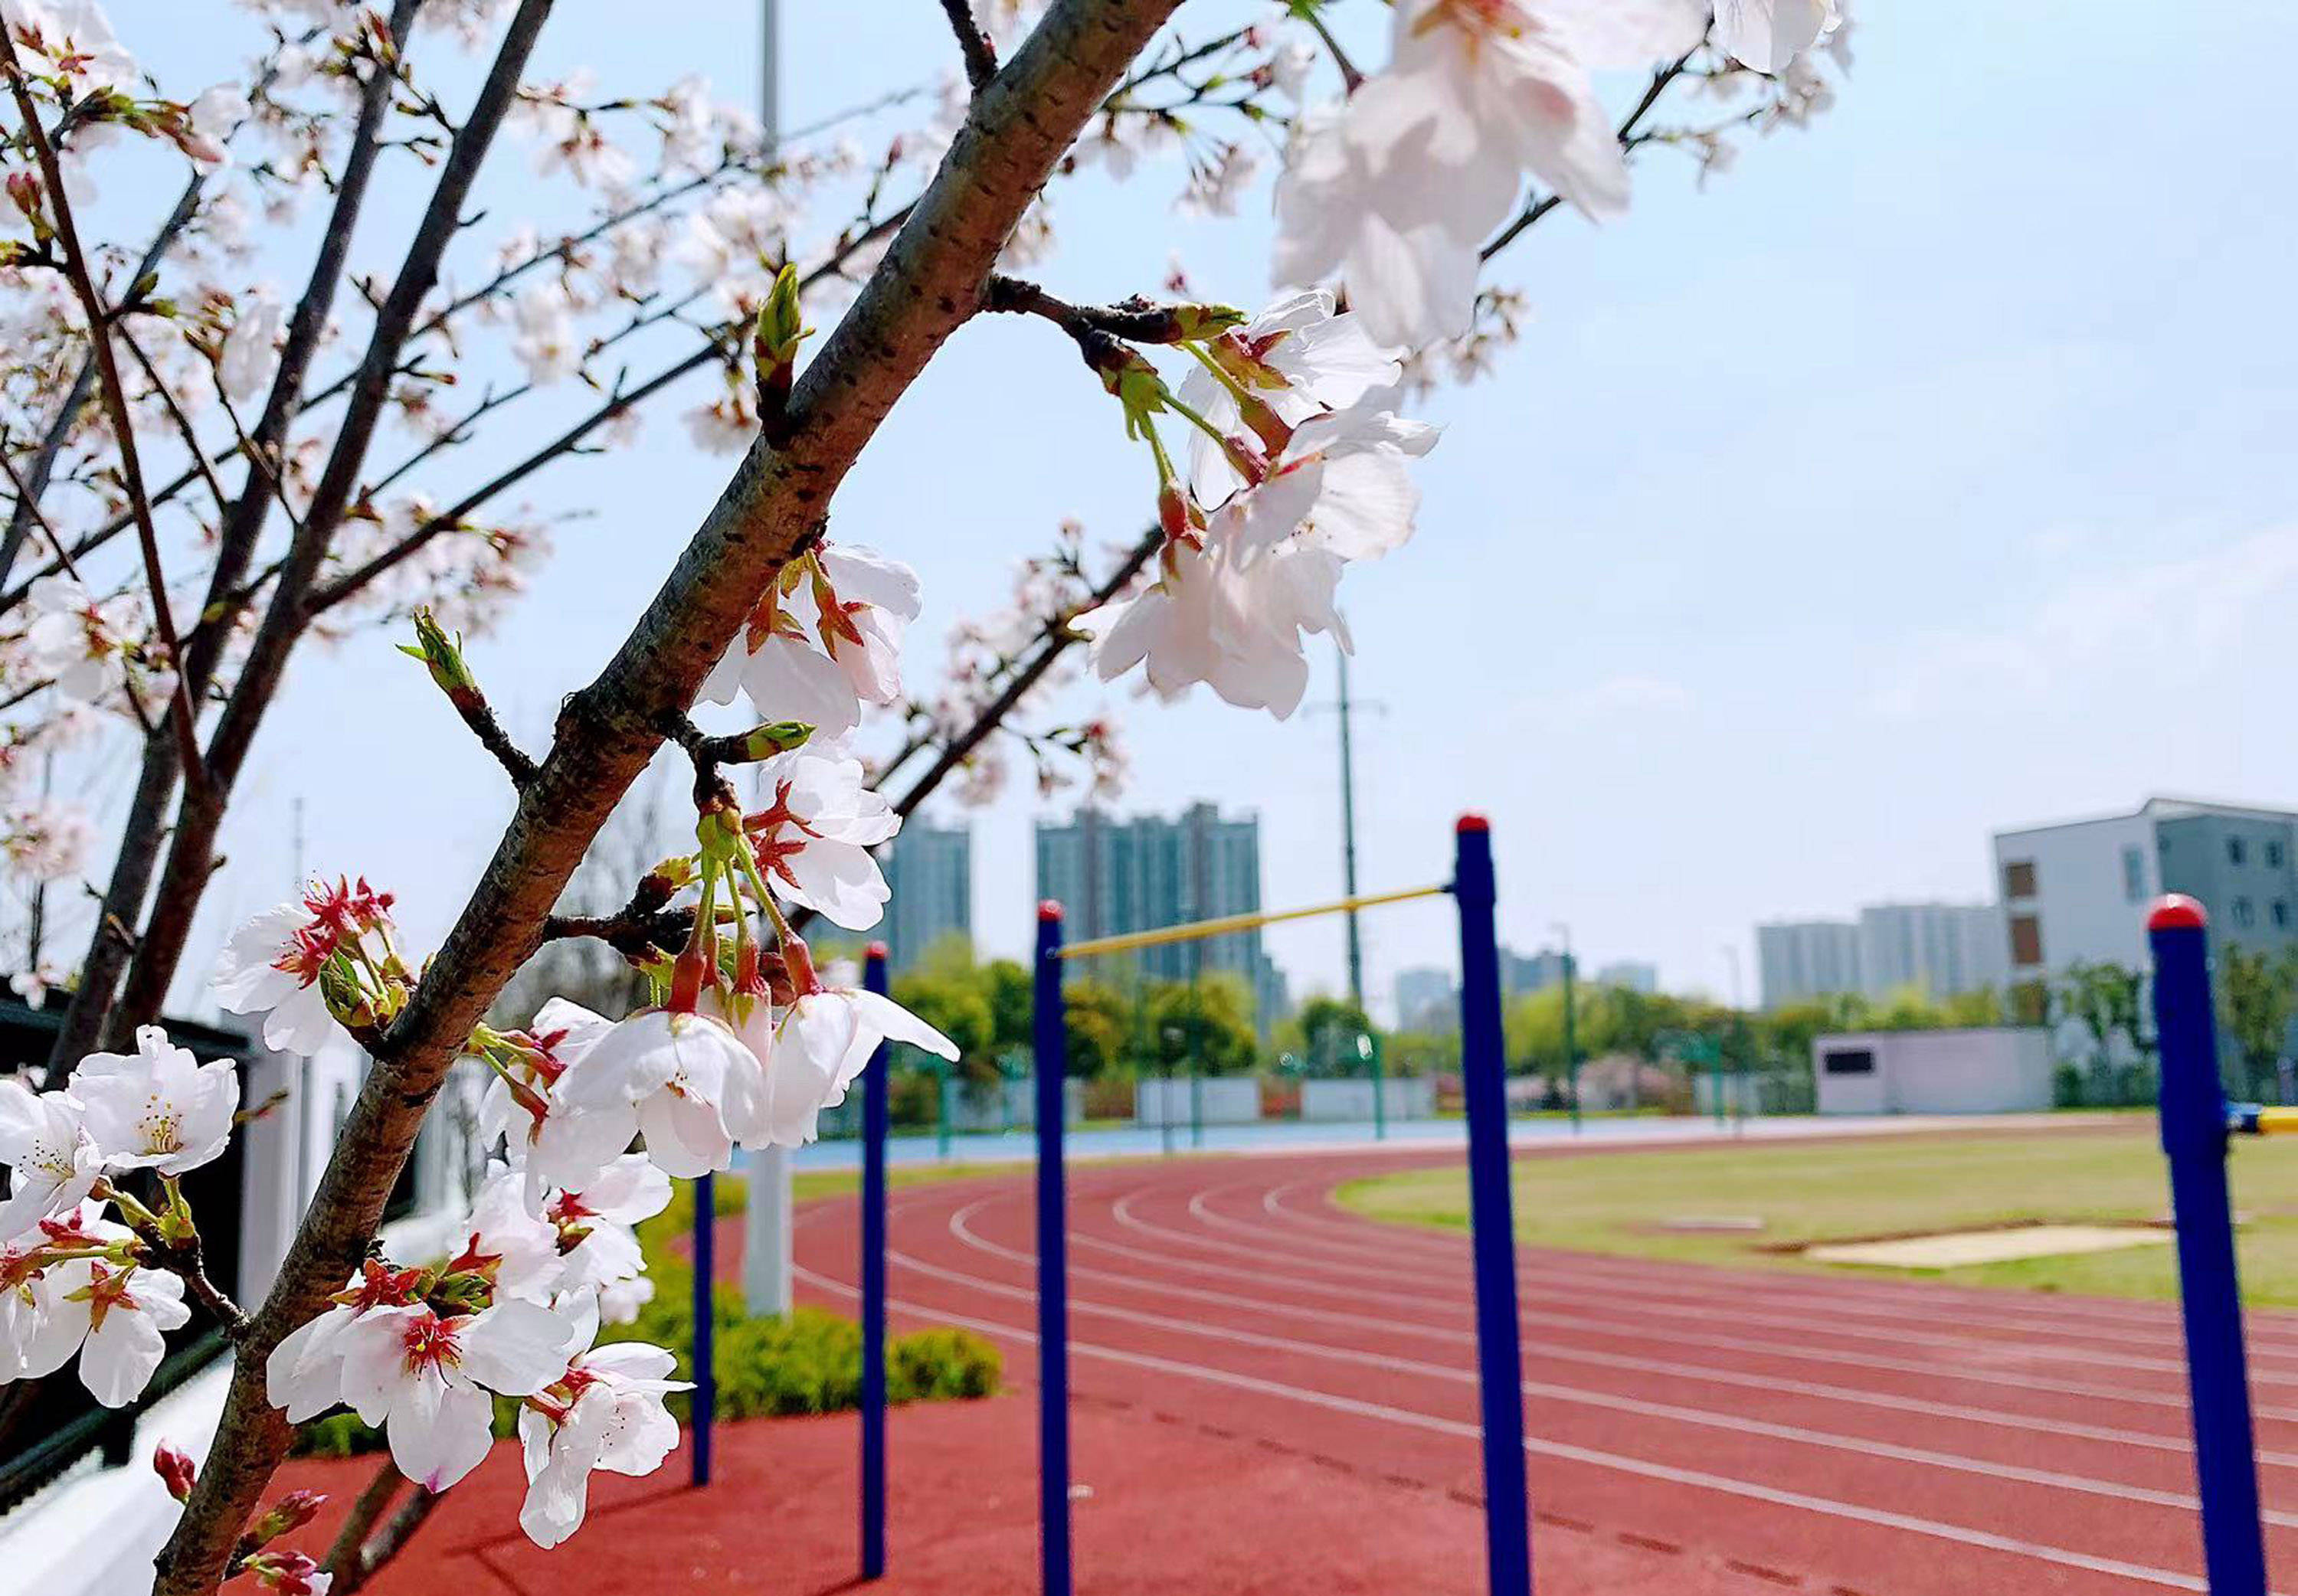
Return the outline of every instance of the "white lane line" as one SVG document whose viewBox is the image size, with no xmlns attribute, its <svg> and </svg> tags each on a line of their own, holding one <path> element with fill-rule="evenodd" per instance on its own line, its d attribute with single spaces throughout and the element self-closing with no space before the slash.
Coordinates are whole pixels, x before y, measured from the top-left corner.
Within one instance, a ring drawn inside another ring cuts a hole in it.
<svg viewBox="0 0 2298 1596">
<path fill-rule="evenodd" d="M 2200 1508 L 2196 1498 L 2186 1493 L 1989 1460 L 1706 1410 L 1525 1379 L 1520 1387 L 1526 1396 L 1743 1435 L 1759 1435 L 1801 1446 L 2191 1513 Z M 1098 1315 L 1145 1327 L 1279 1352 L 1291 1357 L 1318 1359 L 1475 1387 L 1479 1380 L 1475 1370 L 1116 1307 L 1072 1294 L 1069 1303 L 1071 1312 Z M 1004 1285 L 896 1253 L 890 1255 L 913 1272 L 988 1294 L 1034 1303 L 1035 1291 Z M 2266 1520 L 2283 1527 L 2298 1527 L 2298 1515 L 2266 1513 Z"/>
<path fill-rule="evenodd" d="M 1712 1289 L 1697 1283 L 1655 1280 L 1649 1273 L 1603 1271 L 1555 1263 L 1550 1255 L 1536 1253 L 1520 1261 L 1520 1278 L 1547 1285 L 1597 1281 L 1642 1298 L 1679 1302 L 1695 1301 L 1712 1310 L 1718 1298 L 1768 1297 L 1769 1294 L 1739 1282 L 1718 1281 Z M 1897 1326 L 1918 1315 L 1925 1323 L 2000 1333 L 1968 1336 L 1972 1343 L 1999 1346 L 2017 1344 L 2005 1337 L 2044 1334 L 2045 1327 L 1938 1311 L 1907 1301 L 1892 1306 L 1828 1302 L 1830 1318 L 1855 1317 L 1864 1322 Z M 1351 1265 L 1313 1257 L 1298 1260 L 1310 1267 L 1327 1267 L 1432 1285 L 1457 1283 L 1464 1270 L 1447 1273 L 1401 1270 L 1372 1261 L 1387 1256 L 1381 1248 L 1340 1247 L 1338 1244 L 1285 1236 L 1283 1244 L 1321 1247 L 1368 1261 Z M 2048 1327 L 2049 1332 L 2175 1352 L 2178 1344 L 2176 1326 L 2161 1332 L 2084 1326 L 2063 1316 Z M 1268 1246 L 1275 1238 L 1268 1228 L 1218 1213 L 1209 1204 L 1211 1196 L 1251 1183 L 1233 1182 L 1197 1190 L 1186 1202 L 1188 1214 L 1209 1229 L 1251 1237 Z M 2184 1361 L 2167 1358 L 2161 1367 L 2184 1370 Z M 2269 1349 L 2253 1349 L 2260 1356 L 2290 1356 Z M 1153 1189 L 1144 1187 L 1128 1195 L 1127 1202 Z M 1186 1232 L 1165 1233 L 1180 1239 Z"/>
<path fill-rule="evenodd" d="M 1904 1514 L 1776 1488 L 1739 1479 L 1543 1439 L 1526 1438 L 1525 1452 L 1828 1517 L 2174 1590 L 2208 1592 L 2200 1577 Z M 1071 1337 L 1069 1352 L 1357 1416 L 1472 1440 L 1482 1437 L 1477 1425 L 1125 1349 L 1109 1347 Z M 1038 1339 L 1033 1332 L 1020 1327 L 955 1314 L 910 1302 L 889 1299 L 889 1308 L 1033 1346 Z M 859 1295 L 856 1288 L 798 1265 L 794 1272 L 822 1288 L 848 1298 Z"/>
<path fill-rule="evenodd" d="M 2187 1371 L 2183 1359 L 2153 1359 L 2102 1350 L 2055 1346 L 2039 1348 L 1985 1337 L 1901 1328 L 1872 1328 L 1832 1323 L 1817 1317 L 1765 1314 L 1733 1307 L 1729 1310 L 1735 1320 L 1844 1339 L 1933 1345 L 1968 1354 L 2047 1352 L 2054 1360 L 2107 1366 L 2123 1371 L 2138 1369 L 2185 1378 Z M 1269 1252 L 1189 1235 L 1149 1223 L 1130 1211 L 1130 1203 L 1148 1188 L 1137 1188 L 1113 1203 L 1110 1211 L 1120 1225 L 1154 1239 L 1269 1261 Z M 1620 1289 L 1608 1294 L 1634 1301 L 1638 1312 L 1711 1321 L 1720 1310 L 1714 1299 L 1687 1300 L 1674 1295 Z M 1344 1269 L 1349 1273 L 1393 1279 L 1395 1276 L 1371 1266 L 1346 1266 L 1287 1257 L 1290 1266 Z M 2298 1386 L 2298 1376 L 2253 1370 L 2253 1384 Z M 1288 1282 L 1302 1289 L 1356 1290 L 1342 1286 L 1314 1287 L 1303 1279 Z M 1186 1260 L 1174 1256 L 1168 1261 L 1186 1265 Z"/>
<path fill-rule="evenodd" d="M 1758 1434 L 1798 1444 L 2191 1511 L 2200 1505 L 2191 1494 L 2010 1464 L 1757 1418 L 1749 1415 L 1695 1408 L 1528 1379 L 1521 1386 L 1528 1395 L 1739 1434 Z M 1315 1357 L 1473 1385 L 1478 1377 L 1473 1369 L 1192 1321 L 1080 1298 L 1071 1294 L 1071 1311 L 1087 1311 L 1169 1331 L 1258 1346 L 1297 1356 Z M 905 1267 L 988 1294 L 1034 1302 L 1035 1291 L 947 1269 L 897 1253 Z M 2284 1527 L 2298 1527 L 2298 1514 L 2269 1512 L 2265 1518 Z M 952 1234 L 971 1211 L 952 1215 Z"/>
<path fill-rule="evenodd" d="M 2070 1328 L 2093 1336 L 2106 1335 L 2093 1319 L 2125 1327 L 2158 1344 L 2176 1344 L 2181 1330 L 2175 1304 L 2082 1298 L 2079 1320 L 2070 1313 L 2064 1298 L 2053 1304 L 2022 1299 L 2018 1293 L 1925 1283 L 1921 1286 L 1772 1270 L 1765 1278 L 1780 1282 L 1780 1293 L 1837 1311 L 1904 1315 L 1910 1293 L 1937 1294 L 1937 1302 L 1920 1310 L 1929 1316 L 1941 1304 L 1952 1305 L 1955 1321 L 2024 1332 Z M 1259 1206 L 1294 1230 L 1310 1230 L 1352 1240 L 1319 1241 L 1314 1245 L 1358 1257 L 1378 1258 L 1407 1250 L 1431 1261 L 1455 1261 L 1467 1267 L 1467 1237 L 1427 1233 L 1406 1221 L 1385 1222 L 1366 1216 L 1341 1221 L 1302 1212 L 1284 1201 L 1289 1194 L 1330 1183 L 1295 1180 L 1264 1189 Z M 1651 1285 L 1654 1269 L 1672 1267 L 1571 1249 L 1530 1247 L 1549 1274 Z M 2289 1327 L 2270 1311 L 2255 1311 L 2246 1317 L 2251 1350 L 2261 1356 L 2298 1357 Z M 1253 1182 L 1232 1182 L 1203 1190 L 1206 1198 L 1252 1187 Z M 1718 1279 L 1718 1288 L 1769 1294 L 1769 1287 Z M 1686 1271 L 1722 1272 L 1717 1266 L 1676 1265 Z M 1216 1215 L 1224 1229 L 1236 1228 L 1236 1217 Z M 1702 1283 L 1691 1274 L 1679 1283 L 1696 1287 Z"/>
<path fill-rule="evenodd" d="M 2192 1456 L 2189 1442 L 2177 1437 L 1938 1402 L 1782 1377 L 1578 1348 L 1539 1340 L 1525 1347 L 1528 1361 L 1570 1361 L 1694 1382 L 1738 1386 L 2034 1433 Z M 1283 1315 L 1310 1321 L 1473 1347 L 1474 1333 L 1358 1313 L 1298 1305 L 1163 1282 L 1071 1263 L 1070 1277 L 1100 1281 L 1156 1294 L 1267 1315 Z M 950 1220 L 951 1231 L 962 1243 L 1000 1259 L 1034 1269 L 1035 1257 L 984 1238 L 967 1223 L 977 1203 Z M 2298 1468 L 2298 1455 L 2269 1450 L 2257 1454 L 2261 1464 Z M 1526 1314 L 1526 1320 L 1570 1327 L 1575 1322 L 1561 1316 Z M 1765 1344 L 1726 1341 L 1721 1344 L 1732 1349 L 1765 1350 Z M 1686 1344 L 1716 1344 L 1700 1338 L 1690 1338 Z"/>
<path fill-rule="evenodd" d="M 2187 1411 L 2184 1394 L 2136 1391 L 2127 1387 L 1966 1368 L 1959 1364 L 1897 1359 L 1888 1354 L 1719 1337 L 1695 1332 L 1670 1332 L 1680 1344 L 1701 1344 L 1800 1363 L 1821 1362 L 1991 1385 L 2013 1389 Z M 1354 1302 L 1382 1302 L 1413 1311 L 1469 1314 L 1467 1300 L 1428 1297 L 1293 1278 L 1268 1268 L 1251 1269 L 1153 1252 L 1071 1229 L 1070 1248 L 1088 1247 L 1170 1269 L 1185 1269 L 1266 1286 L 1342 1296 Z M 1520 1306 L 1521 1321 L 1542 1323 L 1577 1332 L 1621 1338 L 1648 1335 L 1649 1327 L 1638 1318 L 1609 1319 L 1587 1302 L 1573 1304 L 1570 1315 L 1546 1314 Z M 2260 1418 L 2298 1421 L 2298 1410 L 2261 1406 L 2254 1410 Z M 1711 1323 L 1717 1315 L 1674 1310 L 1672 1316 Z M 1671 1311 L 1648 1309 L 1644 1315 L 1666 1314 Z M 1790 1327 L 1808 1327 L 1801 1320 Z"/>
</svg>

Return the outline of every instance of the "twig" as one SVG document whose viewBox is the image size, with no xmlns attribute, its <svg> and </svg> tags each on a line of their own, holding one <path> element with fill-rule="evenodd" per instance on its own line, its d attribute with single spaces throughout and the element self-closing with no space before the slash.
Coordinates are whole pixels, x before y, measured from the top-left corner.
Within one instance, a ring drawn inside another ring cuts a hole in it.
<svg viewBox="0 0 2298 1596">
<path fill-rule="evenodd" d="M 414 620 L 417 641 L 415 646 L 401 645 L 401 651 L 424 661 L 433 680 L 484 748 L 502 766 L 515 789 L 523 790 L 535 780 L 536 762 L 517 745 L 502 724 L 463 657 L 459 640 L 451 640 L 427 609 L 417 609 Z"/>
<path fill-rule="evenodd" d="M 346 1567 L 332 1589 L 345 1595 L 363 1588 L 367 1580 L 395 1556 L 432 1513 L 440 1499 L 440 1493 L 418 1487 L 380 1529 L 361 1546 L 356 1561 Z"/>
<path fill-rule="evenodd" d="M 724 359 L 721 339 L 739 330 L 739 323 L 730 322 L 710 331 L 703 345 L 632 388 L 621 390 L 561 434 L 434 516 L 361 566 L 314 590 L 308 600 L 308 613 L 314 617 L 352 598 L 442 533 L 454 529 L 475 510 L 558 458 L 574 451 L 588 435 L 607 422 L 696 370 Z M 902 226 L 913 208 L 906 203 L 842 244 L 832 256 L 801 279 L 803 288 L 839 272 L 855 253 Z"/>
<path fill-rule="evenodd" d="M 1643 95 L 1616 129 L 1616 139 L 1624 145 L 1633 149 L 1634 130 L 1673 83 L 1686 70 L 1690 59 L 1705 43 L 1704 39 L 1673 62 L 1657 70 Z M 1533 198 L 1502 231 L 1480 250 L 1479 261 L 1488 261 L 1506 248 L 1519 236 L 1561 203 L 1560 195 L 1550 194 Z"/>
<path fill-rule="evenodd" d="M 1082 306 L 1059 299 L 1034 283 L 996 273 L 988 281 L 982 309 L 990 312 L 1031 314 L 1052 321 L 1084 344 L 1094 334 L 1138 343 L 1164 344 L 1207 335 L 1206 329 L 1184 316 L 1179 307 L 1158 304 L 1137 295 L 1109 306 Z"/>
<path fill-rule="evenodd" d="M 0 28 L 0 60 L 4 62 L 12 92 L 44 178 L 62 254 L 65 274 L 82 309 L 120 457 L 122 482 L 133 510 L 153 612 L 153 621 L 175 678 L 168 710 L 188 786 L 204 789 L 210 778 L 202 757 L 184 676 L 184 659 L 166 591 L 161 558 L 134 434 L 133 418 L 111 342 L 112 316 L 94 283 L 79 241 L 57 154 L 29 93 L 12 38 Z"/>
<path fill-rule="evenodd" d="M 941 0 L 942 7 L 955 35 L 970 85 L 975 94 L 979 95 L 997 74 L 998 65 L 990 39 L 971 13 L 971 0 Z"/>
<path fill-rule="evenodd" d="M 1345 91 L 1352 95 L 1360 86 L 1365 79 L 1327 26 L 1315 5 L 1295 11 L 1318 36 L 1331 55 L 1343 78 Z"/>
<path fill-rule="evenodd" d="M 360 1551 L 378 1519 L 394 1498 L 406 1478 L 387 1456 L 351 1508 L 349 1515 L 322 1561 L 322 1567 L 335 1577 L 334 1590 L 348 1592 L 356 1588 L 356 1582 L 364 1576 L 364 1569 L 354 1575 Z"/>
<path fill-rule="evenodd" d="M 84 404 L 95 373 L 92 349 L 83 360 L 31 461 L 29 497 L 21 496 L 0 542 L 0 583 L 12 575 L 27 528 L 27 512 L 46 491 L 54 467 L 70 438 L 74 419 Z M 181 232 L 197 213 L 199 198 L 204 184 L 204 174 L 195 172 L 136 266 L 135 281 L 154 271 Z M 25 590 L 20 589 L 0 605 L 0 608 L 12 608 Z"/>
</svg>

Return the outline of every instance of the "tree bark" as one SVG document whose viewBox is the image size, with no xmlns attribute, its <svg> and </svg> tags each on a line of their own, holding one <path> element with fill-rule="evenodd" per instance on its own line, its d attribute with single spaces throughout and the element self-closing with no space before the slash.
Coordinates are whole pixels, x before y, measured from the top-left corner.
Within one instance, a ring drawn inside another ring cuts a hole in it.
<svg viewBox="0 0 2298 1596">
<path fill-rule="evenodd" d="M 943 342 L 978 308 L 988 272 L 1016 223 L 1103 97 L 1179 0 L 1058 0 L 1021 49 L 978 98 L 929 189 L 859 297 L 798 384 L 781 447 L 755 443 L 632 633 L 596 681 L 566 700 L 552 746 L 460 916 L 427 968 L 417 994 L 388 1030 L 278 1278 L 239 1351 L 221 1424 L 178 1531 L 159 1557 L 155 1596 L 198 1596 L 216 1587 L 236 1540 L 285 1451 L 289 1427 L 264 1397 L 264 1362 L 283 1336 L 316 1315 L 358 1263 L 429 1106 L 470 1029 L 537 943 L 544 918 L 614 806 L 656 751 L 665 714 L 683 711 L 755 601 L 783 564 L 818 536 L 831 496 L 859 452 Z"/>
</svg>

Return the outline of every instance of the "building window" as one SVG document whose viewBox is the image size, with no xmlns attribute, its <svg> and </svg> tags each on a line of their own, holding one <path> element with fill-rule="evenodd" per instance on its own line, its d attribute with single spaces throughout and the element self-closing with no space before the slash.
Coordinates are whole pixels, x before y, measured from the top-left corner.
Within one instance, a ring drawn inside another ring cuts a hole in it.
<svg viewBox="0 0 2298 1596">
<path fill-rule="evenodd" d="M 2010 944 L 2013 965 L 2023 967 L 2039 965 L 2044 962 L 2038 917 L 2031 914 L 2013 915 L 2009 922 Z"/>
<path fill-rule="evenodd" d="M 2143 850 L 2135 845 L 2122 849 L 2122 860 L 2126 900 L 2134 903 L 2143 900 L 2145 892 L 2145 861 Z"/>
<path fill-rule="evenodd" d="M 1823 1073 L 1832 1076 L 1872 1074 L 1874 1071 L 1874 1055 L 1871 1049 L 1831 1049 L 1823 1054 L 1822 1065 Z"/>
<path fill-rule="evenodd" d="M 2286 856 L 2284 845 L 2278 841 L 2269 841 L 2265 846 L 2265 862 L 2268 867 L 2277 870 L 2284 867 Z"/>
<path fill-rule="evenodd" d="M 2030 898 L 2037 896 L 2037 879 L 2035 864 L 2031 861 L 2012 861 L 2004 864 L 2004 891 L 2006 898 Z"/>
<path fill-rule="evenodd" d="M 2254 909 L 2252 900 L 2246 897 L 2237 897 L 2233 900 L 2231 911 L 2234 922 L 2237 927 L 2247 928 L 2253 924 L 2255 919 Z"/>
<path fill-rule="evenodd" d="M 2278 929 L 2287 929 L 2290 923 L 2289 906 L 2286 900 L 2278 898 L 2272 901 L 2269 913 L 2272 924 Z"/>
<path fill-rule="evenodd" d="M 2226 849 L 2228 861 L 2230 865 L 2239 866 L 2244 864 L 2246 856 L 2244 839 L 2238 836 L 2228 836 L 2226 840 Z"/>
</svg>

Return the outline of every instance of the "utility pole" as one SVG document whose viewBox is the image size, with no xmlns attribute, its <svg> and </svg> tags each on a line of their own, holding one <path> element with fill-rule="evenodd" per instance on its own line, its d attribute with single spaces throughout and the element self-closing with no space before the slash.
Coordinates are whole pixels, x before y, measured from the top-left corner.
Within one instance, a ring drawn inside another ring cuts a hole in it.
<svg viewBox="0 0 2298 1596">
<path fill-rule="evenodd" d="M 1563 1045 L 1566 1057 L 1570 1119 L 1575 1136 L 1581 1129 L 1581 1112 L 1578 1054 L 1575 1024 L 1575 961 L 1572 951 L 1570 928 L 1562 922 L 1556 922 L 1552 927 L 1560 936 L 1562 949 Z"/>
<path fill-rule="evenodd" d="M 1352 705 L 1349 684 L 1349 654 L 1336 641 L 1335 650 L 1338 673 L 1336 711 L 1338 721 L 1343 853 L 1343 893 L 1352 900 L 1359 891 L 1353 791 Z M 1365 1007 L 1360 914 L 1352 906 L 1345 914 L 1347 965 L 1350 997 L 1360 1013 Z"/>
<path fill-rule="evenodd" d="M 762 0 L 762 80 L 760 110 L 765 153 L 771 161 L 778 142 L 780 118 L 779 48 L 781 37 L 779 23 L 779 0 Z"/>
</svg>

